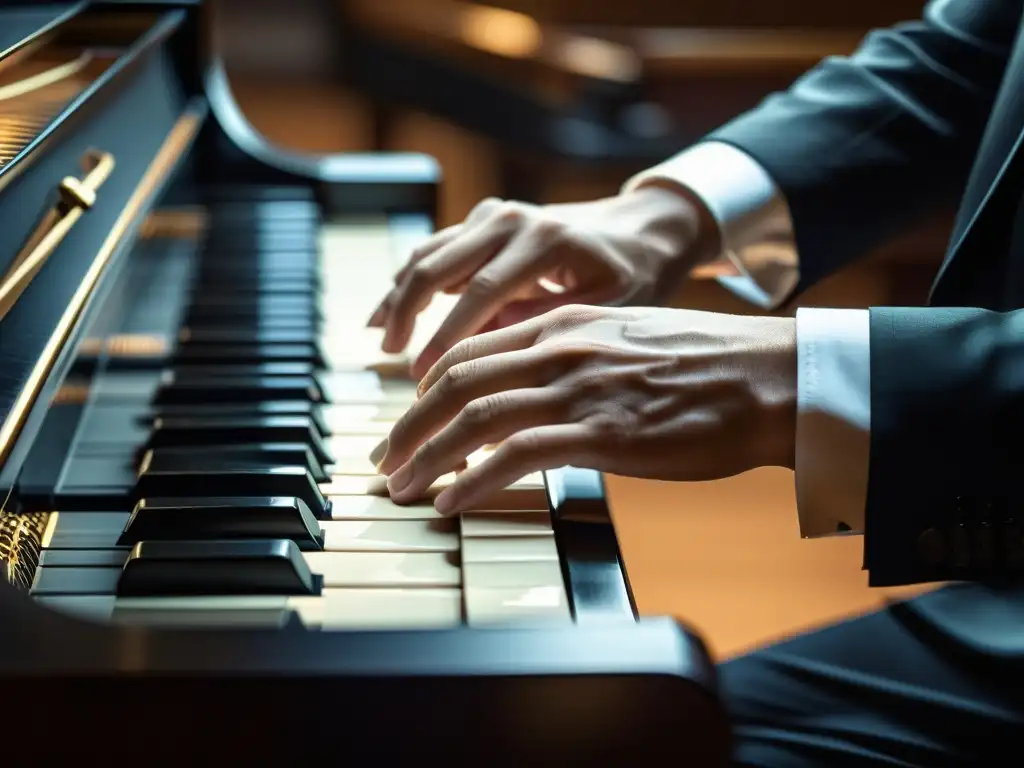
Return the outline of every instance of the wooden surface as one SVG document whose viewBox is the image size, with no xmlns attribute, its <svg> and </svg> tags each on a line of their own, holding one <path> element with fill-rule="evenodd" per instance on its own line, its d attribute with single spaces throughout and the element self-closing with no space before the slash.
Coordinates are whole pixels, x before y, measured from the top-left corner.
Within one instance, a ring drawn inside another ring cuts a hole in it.
<svg viewBox="0 0 1024 768">
<path fill-rule="evenodd" d="M 861 566 L 861 538 L 855 537 L 807 541 L 798 538 L 792 472 L 767 468 L 724 481 L 694 484 L 672 484 L 613 477 L 607 479 L 613 513 L 640 610 L 646 615 L 672 615 L 700 630 L 719 659 L 791 633 L 870 609 L 913 590 L 869 590 Z M 294 148 L 318 152 L 359 150 L 366 146 L 369 129 L 363 105 L 351 95 L 312 85 L 249 83 L 236 78 L 235 86 L 240 102 L 256 126 L 273 141 Z M 438 158 L 445 172 L 443 223 L 459 220 L 478 199 L 493 193 L 496 182 L 494 158 L 488 143 L 424 116 L 411 116 L 403 122 L 394 138 L 396 149 L 428 152 Z M 863 270 L 853 270 L 844 278 L 829 280 L 809 299 L 816 304 L 859 306 L 879 300 L 888 287 Z M 688 292 L 688 304 L 737 312 L 750 309 L 710 283 Z"/>
</svg>

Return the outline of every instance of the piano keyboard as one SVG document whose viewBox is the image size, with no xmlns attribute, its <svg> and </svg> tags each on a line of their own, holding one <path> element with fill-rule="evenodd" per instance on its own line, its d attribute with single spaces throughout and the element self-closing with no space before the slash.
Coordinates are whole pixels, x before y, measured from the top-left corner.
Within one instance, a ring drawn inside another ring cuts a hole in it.
<svg viewBox="0 0 1024 768">
<path fill-rule="evenodd" d="M 65 405 L 81 417 L 70 454 L 56 481 L 31 590 L 38 601 L 64 611 L 104 621 L 181 626 L 279 626 L 296 617 L 309 629 L 427 628 L 573 622 L 544 475 L 525 476 L 462 517 L 444 518 L 431 505 L 431 496 L 454 477 L 443 477 L 416 505 L 393 504 L 368 455 L 415 398 L 415 384 L 404 376 L 410 359 L 380 352 L 381 332 L 364 324 L 413 246 L 430 232 L 419 220 L 349 221 L 321 226 L 314 203 L 297 198 L 252 203 L 227 201 L 213 206 L 200 239 L 153 236 L 139 247 L 148 250 L 149 278 L 136 281 L 121 330 L 83 343 L 91 378 L 71 383 Z M 440 296 L 420 318 L 410 350 L 422 348 L 453 298 Z"/>
</svg>

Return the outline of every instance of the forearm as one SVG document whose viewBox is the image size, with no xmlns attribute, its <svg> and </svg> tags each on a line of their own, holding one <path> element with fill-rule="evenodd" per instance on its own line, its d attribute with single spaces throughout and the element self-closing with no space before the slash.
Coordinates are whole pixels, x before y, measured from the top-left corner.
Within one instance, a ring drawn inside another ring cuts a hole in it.
<svg viewBox="0 0 1024 768">
<path fill-rule="evenodd" d="M 871 583 L 880 586 L 943 580 L 981 580 L 1021 569 L 1021 533 L 1016 486 L 1024 452 L 1019 436 L 1024 425 L 1024 311 L 997 313 L 975 309 L 917 308 L 879 308 L 870 310 L 872 428 L 867 506 L 865 563 L 871 572 Z"/>
<path fill-rule="evenodd" d="M 736 146 L 758 161 L 784 193 L 792 217 L 801 266 L 799 291 L 911 226 L 946 203 L 953 204 L 963 186 L 1003 74 L 1024 5 L 1020 0 L 948 0 L 929 3 L 922 19 L 871 33 L 853 56 L 828 58 L 785 91 L 769 97 L 757 108 L 713 132 L 708 138 Z"/>
</svg>

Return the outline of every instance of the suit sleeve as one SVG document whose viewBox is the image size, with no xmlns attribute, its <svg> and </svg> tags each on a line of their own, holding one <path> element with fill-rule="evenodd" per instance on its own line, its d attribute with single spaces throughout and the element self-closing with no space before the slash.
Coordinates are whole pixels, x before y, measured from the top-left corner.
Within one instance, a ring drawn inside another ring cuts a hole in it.
<svg viewBox="0 0 1024 768">
<path fill-rule="evenodd" d="M 798 292 L 877 246 L 907 230 L 945 204 L 954 205 L 965 182 L 1017 34 L 1024 0 L 931 0 L 920 19 L 870 33 L 853 56 L 828 58 L 784 91 L 768 97 L 759 107 L 734 119 L 708 136 L 707 140 L 728 143 L 752 156 L 780 188 L 788 205 L 800 258 Z"/>
<path fill-rule="evenodd" d="M 874 308 L 870 310 L 871 430 L 865 529 L 865 563 L 874 587 L 947 580 L 982 581 L 1024 574 L 1022 535 L 1024 508 L 1020 477 L 1024 458 L 1024 311 L 1001 313 L 978 309 L 929 308 Z"/>
</svg>

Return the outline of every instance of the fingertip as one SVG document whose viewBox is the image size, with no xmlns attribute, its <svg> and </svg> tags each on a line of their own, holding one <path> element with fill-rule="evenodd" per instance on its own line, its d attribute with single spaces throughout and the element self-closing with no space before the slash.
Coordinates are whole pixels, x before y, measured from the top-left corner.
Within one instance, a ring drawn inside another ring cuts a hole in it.
<svg viewBox="0 0 1024 768">
<path fill-rule="evenodd" d="M 457 514 L 459 510 L 454 503 L 457 500 L 453 498 L 450 488 L 447 488 L 436 496 L 434 503 L 435 510 L 440 514 L 446 516 L 451 516 Z"/>
<path fill-rule="evenodd" d="M 385 334 L 382 344 L 382 351 L 387 354 L 397 354 L 403 351 L 406 341 L 403 337 L 404 334 L 389 329 Z"/>
</svg>

